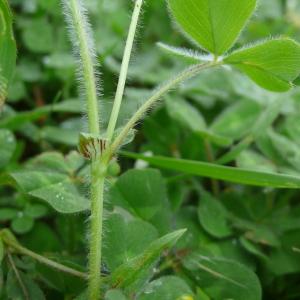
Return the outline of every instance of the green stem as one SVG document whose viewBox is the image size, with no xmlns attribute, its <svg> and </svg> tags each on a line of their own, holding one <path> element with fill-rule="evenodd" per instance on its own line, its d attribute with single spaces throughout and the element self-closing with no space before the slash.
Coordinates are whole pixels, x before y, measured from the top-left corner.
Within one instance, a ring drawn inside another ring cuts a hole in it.
<svg viewBox="0 0 300 300">
<path fill-rule="evenodd" d="M 137 111 L 131 118 L 124 127 L 120 133 L 113 142 L 111 146 L 108 150 L 108 156 L 112 156 L 118 149 L 130 131 L 135 125 L 154 104 L 165 94 L 171 89 L 178 85 L 180 83 L 196 75 L 202 71 L 216 66 L 222 65 L 222 62 L 211 62 L 207 63 L 194 65 L 186 69 L 170 80 L 157 89 L 153 94 Z"/>
<path fill-rule="evenodd" d="M 70 9 L 72 21 L 78 40 L 79 53 L 80 55 L 82 72 L 85 89 L 87 104 L 87 109 L 89 129 L 90 133 L 96 135 L 100 134 L 98 103 L 97 90 L 97 79 L 95 73 L 93 57 L 93 50 L 90 45 L 91 41 L 89 41 L 88 25 L 84 15 L 80 4 L 78 0 L 70 0 Z"/>
<path fill-rule="evenodd" d="M 126 81 L 131 54 L 135 35 L 136 30 L 141 9 L 144 0 L 136 0 L 135 7 L 133 13 L 131 22 L 127 39 L 123 57 L 120 74 L 116 93 L 113 107 L 108 126 L 107 133 L 107 138 L 109 143 L 111 142 L 115 129 L 123 97 Z"/>
<path fill-rule="evenodd" d="M 85 15 L 82 3 L 78 0 L 63 0 L 66 11 L 68 21 L 74 36 L 72 40 L 79 53 L 80 61 L 80 67 L 82 71 L 83 81 L 86 95 L 89 132 L 97 138 L 100 134 L 99 117 L 97 96 L 97 79 L 95 72 L 93 46 L 89 33 L 89 25 Z M 105 177 L 105 172 L 101 172 L 102 167 L 106 168 L 106 163 L 103 163 L 100 157 L 99 149 L 95 149 L 95 153 L 91 153 L 92 158 L 91 161 L 91 209 L 89 257 L 89 278 L 88 291 L 90 300 L 96 300 L 100 299 L 101 260 L 102 238 L 103 204 L 104 183 Z M 67 15 L 70 11 L 70 16 Z"/>
<path fill-rule="evenodd" d="M 68 267 L 53 261 L 30 250 L 22 246 L 16 242 L 11 241 L 10 239 L 5 239 L 7 238 L 3 237 L 2 238 L 5 244 L 19 253 L 19 254 L 29 256 L 40 263 L 44 264 L 52 268 L 56 269 L 60 271 L 83 279 L 87 279 L 88 275 L 87 274 Z"/>
<path fill-rule="evenodd" d="M 92 178 L 91 187 L 91 209 L 90 232 L 90 243 L 89 247 L 90 251 L 89 258 L 89 287 L 88 291 L 90 300 L 96 300 L 100 298 L 101 265 L 102 241 L 103 212 L 104 187 L 105 179 L 105 173 L 100 171 L 102 164 L 100 159 L 97 159 L 91 163 L 91 174 Z"/>
<path fill-rule="evenodd" d="M 30 298 L 27 290 L 25 285 L 24 284 L 16 266 L 10 253 L 7 254 L 8 260 L 15 274 L 17 280 L 20 286 L 23 293 L 24 297 L 26 300 L 30 300 Z"/>
</svg>

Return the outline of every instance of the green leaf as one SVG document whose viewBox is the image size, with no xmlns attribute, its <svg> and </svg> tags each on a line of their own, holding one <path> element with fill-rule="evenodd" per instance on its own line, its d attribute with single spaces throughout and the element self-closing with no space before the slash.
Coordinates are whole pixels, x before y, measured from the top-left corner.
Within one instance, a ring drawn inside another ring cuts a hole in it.
<svg viewBox="0 0 300 300">
<path fill-rule="evenodd" d="M 208 295 L 214 299 L 255 300 L 260 300 L 262 296 L 261 285 L 255 273 L 243 265 L 234 261 L 222 258 L 204 256 L 196 254 L 191 254 L 184 262 L 184 266 L 190 271 L 192 276 L 199 286 L 201 286 Z"/>
<path fill-rule="evenodd" d="M 17 185 L 26 193 L 29 195 L 45 201 L 49 204 L 56 210 L 61 213 L 74 213 L 84 211 L 89 209 L 89 201 L 79 193 L 75 185 L 73 184 L 68 176 L 63 174 L 52 172 L 26 171 L 21 171 L 17 172 L 11 173 L 12 178 L 16 181 Z"/>
<path fill-rule="evenodd" d="M 73 299 L 76 300 L 86 300 L 88 297 L 88 290 L 86 289 L 75 298 Z"/>
<path fill-rule="evenodd" d="M 26 296 L 25 298 L 22 290 L 14 272 L 11 268 L 8 273 L 6 285 L 6 292 L 9 300 L 10 299 L 15 299 L 26 300 Z M 28 299 L 42 300 L 46 299 L 42 291 L 36 283 L 28 276 L 24 274 L 19 269 L 18 271 L 19 275 L 26 290 L 29 298 Z"/>
<path fill-rule="evenodd" d="M 300 271 L 300 257 L 299 253 L 294 252 L 290 249 L 291 250 L 283 249 L 276 249 L 276 250 L 272 252 L 269 256 L 269 260 L 267 262 L 267 266 L 269 270 L 273 273 L 278 276 L 288 275 L 289 274 L 298 274 Z"/>
<path fill-rule="evenodd" d="M 39 278 L 43 278 L 43 280 L 48 288 L 49 286 L 51 290 L 56 290 L 62 292 L 59 294 L 72 294 L 72 300 L 77 299 L 75 296 L 82 292 L 86 286 L 86 282 L 78 277 L 71 276 L 63 272 L 59 272 L 59 271 L 43 264 L 36 264 L 36 273 Z M 60 255 L 52 255 L 54 254 L 48 256 L 48 258 L 59 263 L 72 268 L 79 271 L 84 272 L 85 268 L 77 263 L 79 258 L 73 258 L 72 256 Z M 85 300 L 89 298 L 87 296 L 80 299 Z M 46 250 L 41 253 L 49 253 L 49 250 Z M 64 251 L 62 247 L 59 252 Z"/>
<path fill-rule="evenodd" d="M 143 133 L 147 141 L 147 149 L 153 152 L 158 153 L 170 153 L 170 147 L 178 138 L 179 129 L 177 125 L 175 127 L 176 121 L 172 122 L 172 119 L 168 115 L 165 109 L 163 110 L 158 110 L 152 114 L 150 118 L 146 118 L 143 125 Z M 159 135 L 157 134 L 159 131 Z"/>
<path fill-rule="evenodd" d="M 260 115 L 256 120 L 254 126 L 252 126 L 251 131 L 247 136 L 232 148 L 232 149 L 217 160 L 218 164 L 225 164 L 235 159 L 241 152 L 249 147 L 254 141 L 254 140 L 265 134 L 266 131 L 272 124 L 280 114 L 283 103 L 282 99 L 278 97 L 278 98 L 268 104 L 266 108 Z M 251 125 L 249 123 L 249 128 Z M 244 102 L 246 101 L 241 101 Z"/>
<path fill-rule="evenodd" d="M 40 134 L 42 138 L 53 143 L 56 143 L 71 146 L 77 146 L 78 142 L 78 130 L 77 130 L 73 128 L 61 128 L 53 126 L 45 126 L 45 127 L 41 129 Z"/>
<path fill-rule="evenodd" d="M 239 154 L 250 146 L 253 142 L 253 137 L 250 135 L 248 135 L 238 143 L 232 147 L 230 151 L 226 153 L 216 160 L 217 163 L 220 164 L 226 164 L 236 159 L 236 158 Z"/>
<path fill-rule="evenodd" d="M 263 154 L 264 155 L 276 163 L 276 164 L 283 165 L 285 164 L 285 161 L 277 150 L 273 145 L 272 139 L 271 139 L 270 135 L 270 131 L 272 131 L 272 129 L 270 128 L 267 133 L 268 134 L 261 135 L 257 138 L 256 139 L 255 143 L 258 148 Z"/>
<path fill-rule="evenodd" d="M 261 114 L 252 128 L 251 133 L 255 138 L 259 137 L 259 136 L 264 134 L 267 130 L 278 117 L 280 115 L 284 102 L 281 96 L 279 97 L 278 97 L 274 100 L 269 103 L 265 109 Z"/>
<path fill-rule="evenodd" d="M 76 61 L 72 55 L 71 53 L 59 52 L 53 52 L 44 60 L 44 64 L 49 68 L 57 69 L 58 70 L 65 71 L 69 69 L 71 70 L 74 69 Z"/>
<path fill-rule="evenodd" d="M 68 181 L 64 181 L 57 184 L 50 185 L 36 190 L 31 191 L 29 194 L 34 197 L 41 199 L 45 201 L 49 204 L 56 210 L 61 213 L 75 213 L 87 210 L 89 209 L 89 202 L 85 197 L 81 196 L 76 188 L 72 183 Z"/>
<path fill-rule="evenodd" d="M 156 240 L 149 245 L 143 252 L 143 253 L 130 260 L 119 267 L 113 272 L 110 278 L 110 284 L 115 288 L 125 288 L 128 290 L 134 290 L 135 287 L 143 285 L 150 275 L 149 271 L 160 257 L 161 253 L 167 249 L 172 247 L 177 241 L 185 232 L 187 230 L 177 230 L 162 237 Z"/>
<path fill-rule="evenodd" d="M 271 227 L 273 226 L 268 226 L 264 224 L 258 224 L 254 222 L 250 222 L 242 219 L 232 217 L 233 222 L 233 226 L 241 230 L 245 230 L 245 237 L 250 240 L 263 245 L 266 245 L 274 247 L 279 247 L 280 245 L 280 240 L 278 239 L 278 235 L 275 232 L 274 228 Z"/>
<path fill-rule="evenodd" d="M 56 172 L 62 173 L 65 175 L 73 175 L 78 168 L 82 167 L 84 163 L 84 159 L 78 152 L 72 151 L 65 158 L 61 153 L 57 152 L 45 152 L 33 158 L 26 162 L 26 168 L 27 168 L 33 171 L 38 171 L 51 172 L 58 173 Z"/>
<path fill-rule="evenodd" d="M 27 247 L 33 251 L 40 253 L 51 253 L 60 252 L 62 249 L 62 247 L 66 247 L 67 239 L 66 235 L 66 231 L 61 225 L 60 227 L 61 237 L 64 236 L 64 246 L 62 246 L 61 241 L 54 230 L 48 225 L 44 222 L 36 222 L 32 230 L 27 234 L 23 237 L 22 242 L 26 244 Z M 79 230 L 75 226 L 74 231 L 78 232 Z M 65 216 L 62 217 L 65 218 Z"/>
<path fill-rule="evenodd" d="M 286 133 L 291 139 L 293 141 L 299 146 L 300 146 L 300 123 L 298 122 L 300 115 L 298 114 L 293 114 L 286 118 L 286 119 L 284 123 L 284 130 Z"/>
<path fill-rule="evenodd" d="M 28 122 L 32 122 L 46 115 L 46 114 L 45 110 L 37 109 L 29 112 L 20 112 L 12 114 L 9 114 L 8 116 L 1 118 L 0 123 L 0 128 L 4 128 L 12 130 L 14 130 L 18 129 Z M 50 113 L 50 108 L 49 111 Z"/>
<path fill-rule="evenodd" d="M 204 118 L 196 108 L 189 103 L 183 99 L 176 97 L 167 97 L 166 102 L 167 109 L 170 116 L 184 126 L 193 131 L 197 131 L 205 129 L 206 125 L 205 119 Z"/>
<path fill-rule="evenodd" d="M 3 208 L 1 209 L 0 210 L 0 222 L 3 222 L 8 221 L 16 217 L 18 213 L 18 210 L 13 208 Z"/>
<path fill-rule="evenodd" d="M 200 300 L 210 300 L 209 296 L 205 293 L 204 292 L 200 287 L 197 287 L 197 298 L 195 299 Z"/>
<path fill-rule="evenodd" d="M 257 170 L 265 172 L 276 172 L 277 170 L 276 166 L 269 160 L 265 157 L 254 151 L 250 150 L 245 150 L 238 156 L 236 160 L 237 164 L 238 167 L 251 170 Z"/>
<path fill-rule="evenodd" d="M 111 193 L 112 201 L 121 206 L 129 210 L 133 214 L 145 220 L 150 220 L 155 214 L 161 210 L 166 197 L 166 190 L 163 179 L 159 171 L 151 169 L 146 169 L 142 170 L 131 170 L 123 174 L 112 188 Z"/>
<path fill-rule="evenodd" d="M 8 164 L 12 157 L 15 149 L 16 147 L 16 141 L 14 136 L 9 130 L 5 129 L 1 129 L 0 132 L 0 146 L 1 144 L 0 153 L 0 168 L 2 168 L 6 166 Z"/>
<path fill-rule="evenodd" d="M 227 213 L 226 209 L 221 202 L 214 198 L 213 196 L 206 192 L 202 192 L 200 202 L 198 209 L 198 217 L 201 224 L 206 231 L 213 236 L 219 238 L 223 238 L 228 237 L 232 233 L 230 228 L 227 222 Z"/>
<path fill-rule="evenodd" d="M 176 228 L 186 228 L 187 230 L 186 234 L 180 239 L 176 245 L 178 249 L 198 249 L 199 245 L 203 243 L 207 243 L 211 240 L 199 223 L 197 212 L 197 207 L 191 206 L 183 206 L 175 216 L 176 224 Z"/>
<path fill-rule="evenodd" d="M 287 91 L 292 87 L 292 83 L 298 76 L 300 72 L 300 45 L 291 39 L 281 38 L 262 42 L 256 45 L 241 49 L 234 52 L 224 59 L 224 62 L 234 66 L 249 76 L 252 80 L 265 89 L 276 92 L 283 92 Z"/>
<path fill-rule="evenodd" d="M 7 92 L 7 88 L 10 81 L 13 75 L 14 70 L 16 62 L 16 54 L 17 56 L 16 44 L 13 36 L 12 21 L 13 23 L 12 15 L 7 0 L 0 1 L 0 108 L 1 108 L 6 96 Z"/>
<path fill-rule="evenodd" d="M 236 168 L 232 167 L 222 166 L 214 164 L 182 159 L 177 159 L 160 156 L 155 156 L 149 157 L 138 154 L 123 151 L 122 154 L 129 157 L 146 161 L 155 166 L 171 170 L 193 175 L 206 177 L 242 184 L 258 186 L 264 186 L 276 188 L 300 188 L 300 177 L 273 173 L 268 173 Z"/>
<path fill-rule="evenodd" d="M 172 14 L 187 36 L 197 43 L 206 50 L 216 55 L 221 55 L 223 54 L 232 47 L 246 23 L 254 11 L 256 4 L 256 0 L 180 0 L 169 0 L 169 6 Z"/>
<path fill-rule="evenodd" d="M 42 187 L 62 182 L 66 180 L 67 176 L 63 174 L 52 172 L 27 171 L 24 170 L 20 171 L 14 172 L 10 174 L 15 181 L 22 190 L 27 193 L 42 188 Z"/>
<path fill-rule="evenodd" d="M 294 250 L 300 248 L 299 229 L 297 230 L 292 230 L 288 232 L 281 236 L 281 247 L 272 251 L 269 255 L 269 259 L 267 262 L 267 266 L 272 272 L 278 276 L 289 274 L 295 274 L 299 273 L 300 269 L 300 256 L 299 252 Z"/>
<path fill-rule="evenodd" d="M 156 227 L 156 228 L 161 235 L 165 234 L 170 231 L 171 219 L 171 214 L 170 207 L 167 195 L 167 191 L 165 182 L 158 170 L 148 169 L 133 169 L 121 175 L 109 192 L 108 197 L 110 202 L 127 210 L 133 215 L 149 222 Z"/>
<path fill-rule="evenodd" d="M 131 220 L 127 220 L 119 214 L 112 214 L 105 223 L 106 231 L 104 238 L 105 244 L 103 251 L 104 260 L 111 272 L 119 266 L 136 256 L 146 249 L 148 245 L 158 237 L 158 231 L 150 224 L 141 220 L 135 219 Z"/>
<path fill-rule="evenodd" d="M 83 109 L 82 106 L 82 102 L 79 100 L 74 100 L 70 99 L 51 105 L 46 105 L 35 109 L 30 111 L 25 111 L 19 112 L 15 114 L 9 115 L 5 117 L 0 120 L 0 128 L 4 128 L 12 130 L 18 129 L 26 124 L 26 123 L 35 121 L 53 112 L 57 112 L 62 113 L 66 112 L 69 113 L 81 113 Z"/>
<path fill-rule="evenodd" d="M 228 137 L 216 134 L 212 131 L 208 129 L 204 118 L 198 110 L 192 105 L 183 99 L 176 97 L 167 97 L 166 104 L 169 115 L 175 120 L 179 122 L 183 126 L 194 132 L 202 137 L 207 139 L 219 145 L 223 146 L 227 146 L 231 144 L 232 140 Z"/>
<path fill-rule="evenodd" d="M 253 258 L 247 253 L 245 251 L 241 246 L 236 237 L 232 236 L 232 238 L 223 239 L 218 241 L 212 240 L 206 244 L 200 244 L 200 247 L 196 250 L 198 255 L 211 256 L 218 258 L 225 258 L 239 263 L 244 265 L 252 270 L 255 270 L 255 262 Z"/>
<path fill-rule="evenodd" d="M 293 167 L 297 170 L 300 170 L 300 150 L 298 145 L 288 138 L 275 132 L 271 129 L 268 133 L 268 135 L 271 140 L 273 146 L 280 155 L 284 161 L 286 161 L 289 165 Z"/>
<path fill-rule="evenodd" d="M 268 258 L 259 247 L 259 246 L 255 244 L 247 239 L 243 237 L 241 237 L 240 240 L 242 246 L 250 253 L 262 259 L 267 260 Z"/>
<path fill-rule="evenodd" d="M 55 39 L 54 35 L 53 28 L 50 24 L 47 18 L 40 17 L 42 18 L 31 18 L 30 21 L 26 25 L 23 31 L 23 40 L 26 47 L 34 53 L 46 53 L 52 51 L 55 44 Z"/>
<path fill-rule="evenodd" d="M 249 133 L 250 133 L 254 123 L 255 123 L 261 112 L 261 106 L 255 102 L 244 99 L 243 101 L 238 101 L 224 110 L 214 121 L 210 128 L 213 133 L 233 139 L 237 140 Z"/>
<path fill-rule="evenodd" d="M 47 207 L 43 205 L 39 204 L 29 204 L 31 205 L 27 205 L 24 211 L 24 213 L 25 215 L 35 219 L 40 218 L 46 215 L 48 211 Z"/>
<path fill-rule="evenodd" d="M 105 296 L 104 300 L 125 300 L 127 299 L 124 295 L 120 290 L 111 290 L 107 292 Z"/>
<path fill-rule="evenodd" d="M 33 228 L 34 224 L 34 219 L 30 217 L 23 215 L 19 215 L 21 216 L 18 216 L 12 221 L 11 226 L 14 232 L 20 234 L 24 234 L 28 232 Z"/>
<path fill-rule="evenodd" d="M 165 276 L 151 282 L 146 286 L 144 291 L 138 299 L 141 300 L 194 300 L 194 295 L 191 289 L 185 281 L 178 277 L 172 276 Z"/>
</svg>

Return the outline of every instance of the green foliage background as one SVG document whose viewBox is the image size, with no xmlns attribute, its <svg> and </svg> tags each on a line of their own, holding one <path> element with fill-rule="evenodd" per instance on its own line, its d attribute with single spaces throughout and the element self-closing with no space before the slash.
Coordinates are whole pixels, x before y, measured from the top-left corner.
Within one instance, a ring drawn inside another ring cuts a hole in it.
<svg viewBox="0 0 300 300">
<path fill-rule="evenodd" d="M 115 211 L 105 224 L 105 243 L 103 272 L 109 274 L 121 264 L 141 253 L 156 239 L 173 230 L 184 228 L 188 229 L 173 251 L 165 255 L 153 271 L 153 278 L 157 280 L 147 285 L 140 284 L 141 292 L 137 299 L 189 299 L 228 299 L 258 299 L 262 287 L 263 299 L 295 300 L 300 298 L 300 210 L 299 191 L 249 187 L 189 176 L 170 171 L 149 169 L 144 163 L 121 156 L 122 177 L 111 177 L 108 184 L 110 188 L 106 201 L 107 211 Z M 23 245 L 34 251 L 81 270 L 86 268 L 86 226 L 88 203 L 85 197 L 87 170 L 86 161 L 77 153 L 78 133 L 85 130 L 84 104 L 78 99 L 75 79 L 76 69 L 58 0 L 10 0 L 14 16 L 15 37 L 18 48 L 18 60 L 16 70 L 0 120 L 0 225 L 13 231 Z M 155 108 L 138 127 L 140 131 L 131 145 L 126 147 L 127 151 L 225 164 L 255 170 L 283 173 L 300 176 L 300 87 L 279 95 L 263 90 L 237 71 L 226 68 L 203 73 L 168 95 L 163 103 Z M 123 124 L 155 87 L 191 62 L 171 55 L 155 45 L 158 41 L 182 47 L 190 47 L 189 43 L 174 29 L 163 0 L 146 1 L 140 27 L 119 124 Z M 131 2 L 126 0 L 87 0 L 87 4 L 95 34 L 97 52 L 102 74 L 102 91 L 105 103 L 101 109 L 103 126 L 107 124 L 115 89 L 132 7 Z M 262 38 L 284 35 L 300 40 L 300 5 L 294 0 L 262 0 L 238 43 L 246 44 Z M 40 265 L 29 258 L 18 256 L 15 262 L 28 287 L 32 299 L 71 299 L 85 290 L 84 282 Z M 4 259 L 0 273 L 0 299 L 23 299 L 13 272 Z M 207 267 L 235 281 L 243 278 L 250 286 L 240 290 L 237 285 L 206 271 Z M 122 299 L 118 291 L 107 293 L 107 299 Z M 223 156 L 230 148 L 237 149 L 231 156 Z M 131 294 L 136 287 L 129 286 L 125 294 Z M 57 210 L 69 214 L 57 214 L 53 208 Z M 257 119 L 262 126 L 256 127 Z"/>
</svg>

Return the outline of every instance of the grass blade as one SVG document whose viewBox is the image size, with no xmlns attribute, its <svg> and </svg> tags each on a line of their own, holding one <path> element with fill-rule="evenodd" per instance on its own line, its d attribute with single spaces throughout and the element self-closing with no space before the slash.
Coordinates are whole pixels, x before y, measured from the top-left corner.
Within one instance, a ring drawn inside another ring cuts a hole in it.
<svg viewBox="0 0 300 300">
<path fill-rule="evenodd" d="M 122 151 L 121 154 L 131 158 L 144 160 L 154 166 L 198 176 L 211 178 L 241 184 L 266 187 L 281 188 L 300 188 L 300 177 L 274 173 L 269 173 L 237 168 L 225 166 L 209 163 L 190 160 L 170 158 L 166 157 L 158 156 L 149 157 L 138 154 Z"/>
</svg>

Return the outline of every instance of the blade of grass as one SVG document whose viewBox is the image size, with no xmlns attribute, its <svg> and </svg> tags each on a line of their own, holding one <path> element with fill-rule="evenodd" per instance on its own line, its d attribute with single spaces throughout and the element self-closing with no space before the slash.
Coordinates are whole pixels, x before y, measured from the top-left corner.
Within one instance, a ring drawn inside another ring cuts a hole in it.
<svg viewBox="0 0 300 300">
<path fill-rule="evenodd" d="M 121 154 L 131 158 L 144 160 L 154 166 L 163 168 L 188 174 L 222 180 L 235 183 L 257 186 L 279 188 L 300 188 L 300 177 L 293 176 L 274 173 L 269 173 L 224 166 L 203 162 L 189 160 L 169 158 L 167 157 L 157 156 L 149 157 L 138 154 L 122 151 Z"/>
</svg>

